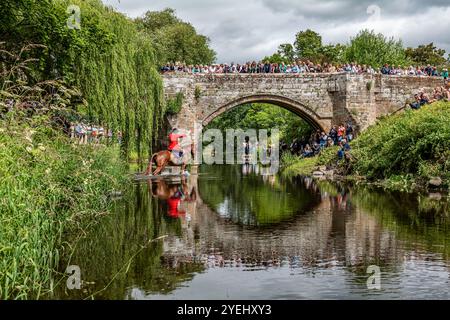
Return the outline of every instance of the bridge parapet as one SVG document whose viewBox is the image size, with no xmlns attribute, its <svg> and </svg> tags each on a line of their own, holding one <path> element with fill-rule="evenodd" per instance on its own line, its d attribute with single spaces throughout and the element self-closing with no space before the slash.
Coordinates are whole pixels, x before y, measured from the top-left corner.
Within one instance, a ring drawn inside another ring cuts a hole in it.
<svg viewBox="0 0 450 320">
<path fill-rule="evenodd" d="M 192 130 L 195 122 L 207 125 L 212 119 L 233 108 L 246 103 L 265 102 L 277 105 L 287 109 L 299 115 L 315 127 L 328 131 L 332 125 L 336 125 L 351 119 L 358 130 L 363 130 L 374 123 L 378 117 L 392 113 L 404 106 L 407 101 L 412 100 L 414 94 L 420 91 L 430 92 L 437 86 L 443 85 L 443 79 L 436 77 L 404 76 L 392 76 L 364 74 L 332 73 L 302 74 L 195 74 L 174 73 L 163 75 L 166 97 L 173 97 L 179 92 L 183 93 L 184 98 L 181 112 L 169 119 L 172 126 Z"/>
</svg>

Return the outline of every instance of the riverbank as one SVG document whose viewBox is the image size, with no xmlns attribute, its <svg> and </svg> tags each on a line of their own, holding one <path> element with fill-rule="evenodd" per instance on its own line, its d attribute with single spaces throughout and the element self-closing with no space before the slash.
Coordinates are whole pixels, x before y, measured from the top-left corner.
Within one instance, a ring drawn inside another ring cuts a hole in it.
<svg viewBox="0 0 450 320">
<path fill-rule="evenodd" d="M 70 232 L 80 232 L 100 216 L 108 213 L 112 206 L 108 195 L 120 189 L 124 184 L 127 174 L 127 165 L 120 157 L 120 151 L 118 147 L 79 145 L 73 143 L 58 129 L 52 129 L 50 122 L 46 116 L 20 122 L 12 122 L 0 121 L 0 177 L 2 182 L 0 188 L 0 299 L 38 299 L 51 289 L 51 283 L 61 256 L 71 253 L 70 244 L 65 242 L 64 235 Z"/>
<path fill-rule="evenodd" d="M 314 175 L 331 179 L 340 179 L 348 181 L 359 181 L 367 183 L 380 185 L 388 189 L 399 190 L 448 189 L 450 184 L 450 102 L 439 102 L 426 106 L 416 111 L 411 110 L 380 119 L 377 124 L 369 128 L 351 143 L 351 161 L 337 160 L 337 147 L 328 149 L 315 158 L 288 158 L 284 165 L 283 172 L 284 176 L 309 175 Z"/>
</svg>

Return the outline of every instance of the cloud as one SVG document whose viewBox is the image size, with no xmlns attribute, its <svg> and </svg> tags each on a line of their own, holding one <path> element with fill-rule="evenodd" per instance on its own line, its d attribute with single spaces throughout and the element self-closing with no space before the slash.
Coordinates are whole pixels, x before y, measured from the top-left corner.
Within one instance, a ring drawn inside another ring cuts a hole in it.
<svg viewBox="0 0 450 320">
<path fill-rule="evenodd" d="M 401 38 L 408 47 L 433 42 L 450 53 L 450 38 L 448 34 L 450 27 L 450 4 L 448 0 L 433 0 L 425 2 L 421 0 L 380 0 L 376 1 L 366 0 L 255 0 L 165 0 L 103 0 L 103 2 L 132 17 L 140 16 L 148 10 L 161 10 L 168 7 L 174 8 L 180 18 L 193 24 L 199 32 L 208 36 L 211 40 L 211 46 L 218 52 L 218 62 L 241 62 L 257 60 L 276 51 L 279 44 L 294 41 L 295 34 L 300 30 L 313 29 L 321 34 L 325 42 L 334 43 L 345 43 L 360 30 L 366 28 L 397 38 Z"/>
</svg>

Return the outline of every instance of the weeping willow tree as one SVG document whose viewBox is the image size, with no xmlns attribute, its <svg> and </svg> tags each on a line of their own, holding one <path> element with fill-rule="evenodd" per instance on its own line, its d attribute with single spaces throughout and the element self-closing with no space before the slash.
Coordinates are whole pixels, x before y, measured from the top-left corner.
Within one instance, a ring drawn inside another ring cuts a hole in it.
<svg viewBox="0 0 450 320">
<path fill-rule="evenodd" d="M 0 12 L 3 18 L 0 22 L 0 40 L 5 41 L 10 50 L 28 43 L 35 43 L 46 47 L 40 54 L 36 69 L 30 71 L 28 79 L 30 84 L 47 79 L 62 79 L 67 85 L 79 88 L 83 95 L 84 102 L 71 107 L 90 122 L 99 124 L 116 132 L 121 131 L 123 135 L 122 151 L 127 156 L 131 150 L 136 150 L 141 156 L 151 151 L 153 132 L 157 132 L 160 121 L 164 113 L 164 106 L 162 81 L 157 72 L 154 49 L 149 35 L 138 30 L 135 22 L 97 0 L 25 0 L 19 1 L 5 0 L 0 3 Z M 73 28 L 70 23 L 77 23 L 76 17 L 80 20 L 79 27 Z"/>
</svg>

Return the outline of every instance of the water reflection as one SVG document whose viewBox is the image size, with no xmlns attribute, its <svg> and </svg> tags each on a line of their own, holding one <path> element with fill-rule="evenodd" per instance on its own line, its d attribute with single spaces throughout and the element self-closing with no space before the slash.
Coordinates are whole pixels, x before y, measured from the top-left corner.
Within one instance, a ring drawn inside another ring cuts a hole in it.
<svg viewBox="0 0 450 320">
<path fill-rule="evenodd" d="M 448 214 L 448 203 L 445 198 L 430 199 L 419 196 L 385 192 L 363 188 L 354 188 L 303 178 L 284 180 L 268 173 L 266 168 L 245 165 L 203 167 L 201 175 L 180 179 L 152 181 L 135 185 L 132 197 L 118 206 L 117 213 L 102 220 L 89 236 L 80 242 L 71 263 L 80 265 L 85 281 L 96 283 L 85 286 L 82 292 L 57 292 L 57 298 L 79 298 L 95 294 L 96 299 L 214 299 L 234 299 L 389 298 L 449 298 L 450 236 Z M 378 265 L 382 271 L 382 291 L 367 291 L 367 267 L 371 265 Z"/>
</svg>

